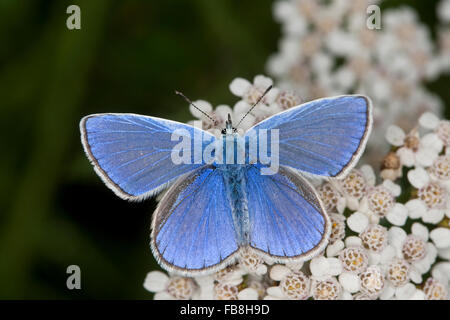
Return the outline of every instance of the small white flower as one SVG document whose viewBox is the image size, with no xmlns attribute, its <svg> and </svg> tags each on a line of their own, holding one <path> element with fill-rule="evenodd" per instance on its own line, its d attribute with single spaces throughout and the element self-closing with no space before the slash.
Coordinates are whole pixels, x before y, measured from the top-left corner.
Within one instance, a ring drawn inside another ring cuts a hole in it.
<svg viewBox="0 0 450 320">
<path fill-rule="evenodd" d="M 425 294 L 425 299 L 430 300 L 446 300 L 448 297 L 448 286 L 445 285 L 438 280 L 433 278 L 428 278 L 423 289 L 423 290 Z"/>
<path fill-rule="evenodd" d="M 314 280 L 312 284 L 312 295 L 315 300 L 335 300 L 339 299 L 340 295 L 341 295 L 342 289 L 340 285 L 334 277 L 332 277 L 322 280 Z"/>
<path fill-rule="evenodd" d="M 272 79 L 269 78 L 262 75 L 257 75 L 254 79 L 253 84 L 246 80 L 242 78 L 237 78 L 232 81 L 229 87 L 230 91 L 235 95 L 242 98 L 249 106 L 257 102 L 257 101 L 261 96 L 273 83 Z M 268 105 L 274 102 L 275 99 L 278 94 L 278 90 L 272 88 L 266 95 L 263 99 L 263 103 Z"/>
<path fill-rule="evenodd" d="M 339 255 L 339 259 L 342 264 L 342 269 L 348 272 L 352 272 L 358 274 L 364 271 L 367 267 L 369 263 L 369 257 L 367 251 L 363 247 L 359 246 L 350 246 L 343 250 Z"/>
<path fill-rule="evenodd" d="M 286 298 L 296 300 L 302 300 L 307 299 L 310 295 L 310 289 L 311 281 L 303 272 L 297 271 L 299 272 L 292 272 L 286 275 L 280 282 L 279 288 L 280 288 L 282 293 Z M 279 295 L 278 294 L 275 289 L 275 295 Z"/>
<path fill-rule="evenodd" d="M 237 300 L 239 291 L 237 286 L 234 286 L 228 283 L 219 282 L 214 285 L 214 298 L 218 300 Z"/>
<path fill-rule="evenodd" d="M 242 269 L 240 265 L 232 265 L 218 271 L 214 274 L 214 279 L 219 282 L 224 283 L 230 284 L 232 286 L 237 286 L 242 283 L 243 279 L 243 276 L 246 272 Z"/>
<path fill-rule="evenodd" d="M 239 260 L 239 263 L 242 268 L 243 269 L 248 272 L 253 273 L 257 275 L 262 275 L 266 273 L 267 271 L 267 267 L 264 263 L 264 262 L 257 254 L 252 251 L 248 250 L 242 250 L 241 253 Z"/>
<path fill-rule="evenodd" d="M 360 274 L 361 286 L 361 291 L 371 297 L 375 297 L 379 296 L 382 292 L 385 284 L 384 277 L 379 267 L 377 266 L 369 266 L 365 271 Z"/>
<path fill-rule="evenodd" d="M 387 245 L 388 232 L 386 228 L 378 224 L 371 224 L 361 233 L 360 233 L 359 237 L 362 241 L 364 247 L 368 249 L 372 252 L 376 252 L 379 253 L 383 251 Z"/>
<path fill-rule="evenodd" d="M 419 136 L 417 129 L 415 129 L 405 136 L 403 146 L 397 150 L 397 154 L 399 157 L 402 164 L 408 167 L 411 167 L 415 165 L 428 167 L 434 162 L 442 148 L 443 144 L 442 143 L 436 134 L 432 133 L 428 134 L 421 138 Z"/>
</svg>

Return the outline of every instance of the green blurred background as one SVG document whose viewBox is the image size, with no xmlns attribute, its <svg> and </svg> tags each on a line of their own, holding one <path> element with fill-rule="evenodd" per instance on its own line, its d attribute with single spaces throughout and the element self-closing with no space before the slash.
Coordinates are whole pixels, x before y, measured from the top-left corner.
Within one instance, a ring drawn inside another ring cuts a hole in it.
<svg viewBox="0 0 450 320">
<path fill-rule="evenodd" d="M 132 112 L 183 121 L 191 119 L 186 103 L 173 93 L 177 88 L 193 99 L 206 99 L 214 105 L 222 103 L 233 105 L 237 100 L 228 90 L 228 84 L 237 76 L 252 79 L 254 75 L 264 73 L 267 56 L 276 51 L 281 29 L 272 18 L 272 0 L 221 0 L 115 1 L 95 0 L 73 1 L 23 0 L 0 0 L 0 121 L 2 149 L 0 161 L 0 298 L 50 299 L 55 298 L 113 298 L 117 299 L 152 298 L 141 285 L 147 272 L 158 268 L 149 248 L 150 218 L 156 204 L 154 200 L 137 203 L 129 203 L 118 198 L 100 181 L 83 153 L 79 137 L 79 121 L 85 114 L 107 112 Z M 436 1 L 388 1 L 386 7 L 409 3 L 418 8 L 421 19 L 430 26 L 434 26 Z M 67 30 L 66 25 L 66 7 L 74 3 L 81 7 L 81 30 Z M 66 285 L 66 267 L 73 264 L 81 267 L 81 290 L 67 290 Z M 430 85 L 432 91 L 448 97 L 448 76 Z"/>
</svg>

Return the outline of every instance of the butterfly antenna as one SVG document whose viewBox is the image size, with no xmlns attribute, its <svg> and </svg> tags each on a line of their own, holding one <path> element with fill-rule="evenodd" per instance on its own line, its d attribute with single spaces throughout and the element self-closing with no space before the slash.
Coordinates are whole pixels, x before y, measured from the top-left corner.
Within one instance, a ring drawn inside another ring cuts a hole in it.
<svg viewBox="0 0 450 320">
<path fill-rule="evenodd" d="M 265 91 L 251 107 L 241 119 L 237 125 L 236 124 L 236 129 L 244 119 L 256 106 L 264 97 L 268 92 L 272 89 L 273 85 L 270 85 Z"/>
<path fill-rule="evenodd" d="M 176 94 L 182 97 L 191 105 L 203 114 L 212 121 L 215 122 L 215 120 L 205 112 L 196 106 L 190 99 L 186 97 L 183 93 L 176 90 L 175 89 L 175 94 Z"/>
</svg>

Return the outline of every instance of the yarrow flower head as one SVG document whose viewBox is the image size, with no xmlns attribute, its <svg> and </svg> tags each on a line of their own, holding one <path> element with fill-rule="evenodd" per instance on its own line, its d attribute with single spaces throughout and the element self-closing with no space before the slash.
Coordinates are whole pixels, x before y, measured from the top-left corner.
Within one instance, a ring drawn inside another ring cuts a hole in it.
<svg viewBox="0 0 450 320">
<path fill-rule="evenodd" d="M 144 287 L 154 294 L 154 299 L 220 299 L 224 300 L 251 299 L 352 299 L 356 300 L 379 299 L 448 299 L 450 272 L 450 163 L 450 130 L 447 121 L 427 111 L 407 134 L 398 126 L 390 126 L 385 135 L 389 148 L 375 165 L 363 164 L 353 169 L 342 179 L 315 179 L 313 182 L 330 219 L 331 228 L 328 244 L 324 250 L 310 260 L 303 262 L 292 261 L 284 264 L 267 261 L 255 251 L 242 250 L 234 263 L 211 274 L 190 278 L 171 273 L 152 271 L 146 277 Z M 256 76 L 252 82 L 238 77 L 230 85 L 231 92 L 240 99 L 232 108 L 222 105 L 214 109 L 207 101 L 195 101 L 208 116 L 192 108 L 193 117 L 203 120 L 203 128 L 218 135 L 229 112 L 235 122 L 247 113 L 251 105 L 269 85 L 274 85 L 273 80 L 264 76 Z M 304 92 L 275 87 L 247 117 L 243 130 L 276 113 L 297 106 L 304 97 Z M 315 23 L 321 34 L 337 37 L 338 20 L 319 25 L 309 13 L 315 6 L 324 6 L 315 1 L 297 1 L 306 24 Z M 279 8 L 281 16 L 292 14 L 289 30 L 298 36 L 304 31 L 294 14 Z M 350 16 L 350 8 L 340 1 L 339 11 Z M 315 49 L 314 40 L 304 38 L 312 53 Z M 393 21 L 391 27 L 400 33 L 409 31 L 403 29 Z M 406 14 L 402 19 L 416 25 L 415 18 Z M 366 46 L 375 45 L 379 40 L 373 39 Z M 408 46 L 408 40 L 398 45 Z M 408 34 L 397 35 L 407 38 Z M 295 1 L 288 0 L 289 6 Z M 414 28 L 413 33 L 420 32 Z"/>
<path fill-rule="evenodd" d="M 417 13 L 411 7 L 389 8 L 383 9 L 379 28 L 368 29 L 367 24 L 367 7 L 379 4 L 381 0 L 367 0 L 347 2 L 339 0 L 324 1 L 280 0 L 274 3 L 274 19 L 281 24 L 282 36 L 279 42 L 279 51 L 270 56 L 267 62 L 267 71 L 275 77 L 281 89 L 287 88 L 297 90 L 305 102 L 320 97 L 352 93 L 364 93 L 372 98 L 374 105 L 374 118 L 375 124 L 366 155 L 370 159 L 377 159 L 385 151 L 383 137 L 388 126 L 394 124 L 406 131 L 413 129 L 418 116 L 427 110 L 439 115 L 442 110 L 443 102 L 426 88 L 426 84 L 450 70 L 450 31 L 448 17 L 448 0 L 442 0 L 436 10 L 441 22 L 437 27 L 439 35 L 437 42 L 432 39 L 428 27 L 421 23 Z M 440 132 L 450 140 L 450 131 L 443 122 Z M 420 148 L 414 152 L 419 162 L 425 150 Z M 410 158 L 413 149 L 409 149 L 403 157 Z"/>
</svg>

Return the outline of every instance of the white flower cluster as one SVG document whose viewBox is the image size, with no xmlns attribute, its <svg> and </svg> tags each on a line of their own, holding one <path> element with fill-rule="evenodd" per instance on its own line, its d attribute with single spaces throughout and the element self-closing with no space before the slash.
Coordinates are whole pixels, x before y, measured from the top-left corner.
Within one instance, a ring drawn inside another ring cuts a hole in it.
<svg viewBox="0 0 450 320">
<path fill-rule="evenodd" d="M 154 299 L 375 299 L 448 299 L 450 279 L 450 121 L 440 119 L 432 113 L 424 113 L 415 127 L 407 134 L 400 127 L 392 126 L 387 130 L 386 139 L 392 146 L 391 151 L 383 159 L 379 178 L 370 165 L 363 165 L 358 169 L 354 169 L 342 180 L 315 181 L 315 185 L 331 219 L 332 227 L 329 244 L 322 254 L 305 263 L 272 264 L 249 252 L 243 252 L 238 263 L 211 275 L 193 278 L 187 278 L 155 271 L 150 272 L 145 280 L 144 287 L 155 294 Z M 203 120 L 204 128 L 218 135 L 229 112 L 235 122 L 239 120 L 272 82 L 268 77 L 256 76 L 253 83 L 237 77 L 231 84 L 230 91 L 242 99 L 233 107 L 219 106 L 214 109 L 205 101 L 195 101 L 209 116 L 191 108 L 193 115 Z M 245 130 L 266 117 L 299 104 L 299 96 L 294 92 L 274 88 L 252 112 L 241 129 Z"/>
<path fill-rule="evenodd" d="M 307 101 L 322 97 L 352 93 L 365 94 L 374 101 L 374 127 L 367 155 L 372 159 L 383 152 L 383 138 L 387 125 L 395 123 L 407 131 L 411 129 L 419 115 L 428 110 L 439 115 L 442 108 L 442 102 L 438 97 L 427 90 L 424 84 L 435 79 L 442 73 L 450 71 L 450 0 L 443 0 L 437 8 L 440 19 L 438 43 L 432 39 L 430 31 L 426 26 L 420 23 L 417 13 L 410 7 L 391 8 L 381 10 L 381 29 L 369 29 L 366 24 L 370 16 L 366 9 L 371 5 L 380 4 L 381 0 L 332 0 L 328 1 L 314 0 L 279 0 L 274 5 L 275 19 L 282 24 L 282 37 L 279 42 L 279 51 L 270 57 L 267 64 L 268 71 L 277 81 L 280 87 L 297 90 L 302 98 Z"/>
</svg>

